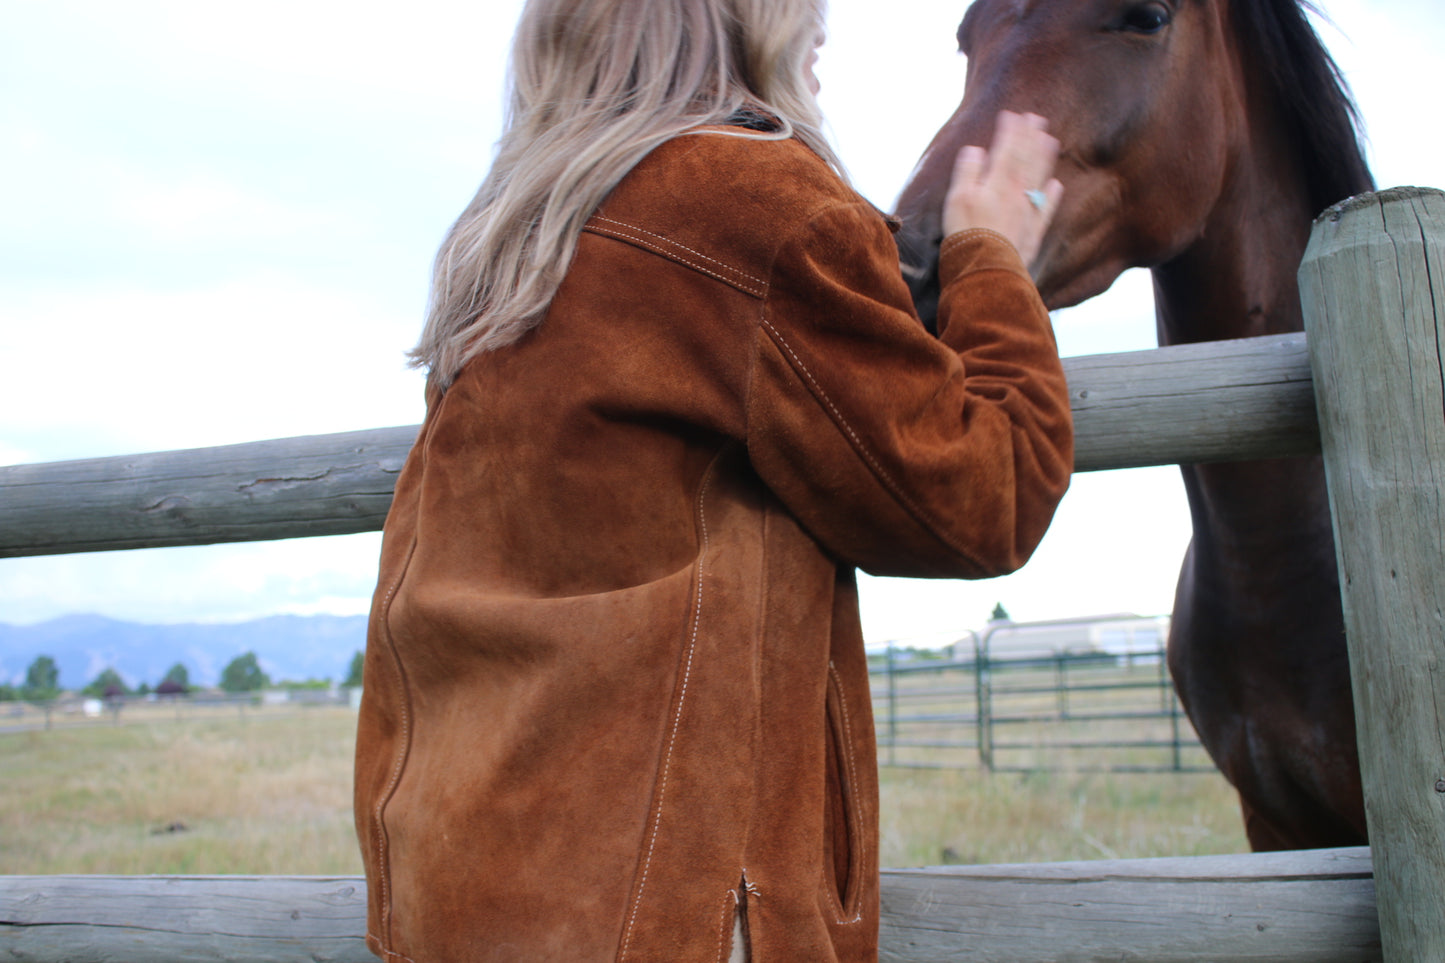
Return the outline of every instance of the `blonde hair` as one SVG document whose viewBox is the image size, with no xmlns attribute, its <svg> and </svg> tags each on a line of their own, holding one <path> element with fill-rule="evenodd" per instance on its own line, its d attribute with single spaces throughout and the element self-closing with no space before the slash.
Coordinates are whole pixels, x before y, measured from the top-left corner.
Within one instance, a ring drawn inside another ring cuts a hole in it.
<svg viewBox="0 0 1445 963">
<path fill-rule="evenodd" d="M 413 365 L 429 367 L 432 383 L 445 388 L 472 356 L 513 343 L 540 322 L 573 255 L 582 226 L 613 187 L 654 147 L 703 125 L 719 125 L 746 108 L 768 116 L 772 130 L 728 129 L 730 135 L 767 139 L 796 137 L 843 173 L 822 132 L 818 105 L 806 82 L 806 61 L 821 37 L 825 0 L 526 0 L 513 44 L 510 68 L 510 104 L 494 163 L 474 198 L 449 231 L 436 257 L 425 328 L 410 356 Z"/>
</svg>

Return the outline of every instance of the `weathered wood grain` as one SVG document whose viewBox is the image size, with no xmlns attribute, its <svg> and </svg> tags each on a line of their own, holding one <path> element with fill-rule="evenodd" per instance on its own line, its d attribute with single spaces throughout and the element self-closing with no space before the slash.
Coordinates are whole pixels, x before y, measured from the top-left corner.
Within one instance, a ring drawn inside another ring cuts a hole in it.
<svg viewBox="0 0 1445 963">
<path fill-rule="evenodd" d="M 1315 369 L 1325 464 L 1336 535 L 1370 839 L 1374 847 L 1386 959 L 1394 961 L 1445 960 L 1445 654 L 1445 317 L 1445 193 L 1405 188 L 1355 198 L 1327 212 L 1317 221 L 1299 273 Z"/>
<path fill-rule="evenodd" d="M 1010 963 L 1075 963 L 1128 960 L 1162 963 L 1205 960 L 1364 963 L 1380 959 L 1368 849 L 1296 853 L 884 871 L 881 960 L 912 963 L 1006 961 Z M 366 885 L 360 878 L 43 876 L 0 878 L 0 958 L 33 963 L 192 963 L 239 960 L 261 963 L 371 963 L 363 942 Z"/>
<path fill-rule="evenodd" d="M 1171 346 L 1152 350 L 1065 358 L 1076 431 L 1076 470 L 1081 471 L 1264 458 L 1319 453 L 1319 443 L 1308 351 L 1303 333 Z"/>
<path fill-rule="evenodd" d="M 395 481 L 417 432 L 414 426 L 274 440 L 218 447 L 39 464 L 0 467 L 0 557 L 9 557 L 332 535 L 379 530 L 390 505 Z"/>
<path fill-rule="evenodd" d="M 364 944 L 366 896 L 365 882 L 357 878 L 285 877 L 168 877 L 34 876 L 0 878 L 0 959 L 41 963 L 209 963 L 223 961 L 319 963 L 376 963 Z"/>
<path fill-rule="evenodd" d="M 1291 853 L 944 868 L 885 873 L 881 959 L 885 963 L 1072 963 L 1135 961 L 1144 963 L 1197 963 L 1201 961 L 1288 961 L 1292 963 L 1362 963 L 1381 959 L 1368 848 Z"/>
<path fill-rule="evenodd" d="M 199 449 L 0 468 L 0 558 L 339 534 L 380 529 L 388 509 L 395 480 L 417 429 L 411 426 Z M 1307 349 L 1302 334 L 1066 359 L 1077 430 L 1078 471 L 1318 452 Z"/>
</svg>

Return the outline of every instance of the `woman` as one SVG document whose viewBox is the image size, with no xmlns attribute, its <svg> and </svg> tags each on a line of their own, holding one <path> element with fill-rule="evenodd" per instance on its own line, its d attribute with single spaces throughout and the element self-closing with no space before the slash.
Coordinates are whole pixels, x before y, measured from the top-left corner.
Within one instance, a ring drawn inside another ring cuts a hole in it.
<svg viewBox="0 0 1445 963">
<path fill-rule="evenodd" d="M 355 814 L 369 881 L 369 946 L 388 961 L 516 961 L 864 961 L 877 957 L 877 785 L 867 674 L 853 570 L 899 575 L 984 578 L 1021 566 L 1042 535 L 1071 473 L 1071 432 L 1066 390 L 1047 316 L 1024 269 L 1062 190 L 1049 178 L 1056 148 L 1037 118 L 1002 117 L 993 152 L 964 151 L 949 207 L 938 340 L 914 317 L 885 218 L 848 188 L 820 131 L 810 64 L 821 29 L 821 0 L 528 0 L 514 45 L 511 111 L 492 171 L 440 249 L 427 327 L 414 357 L 429 368 L 426 423 L 395 490 L 371 622 L 357 751 Z"/>
</svg>

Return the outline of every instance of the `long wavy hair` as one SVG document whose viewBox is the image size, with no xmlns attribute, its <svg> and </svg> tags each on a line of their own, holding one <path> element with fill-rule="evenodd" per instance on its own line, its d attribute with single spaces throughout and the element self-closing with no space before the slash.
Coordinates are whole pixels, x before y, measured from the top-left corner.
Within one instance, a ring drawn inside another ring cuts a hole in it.
<svg viewBox="0 0 1445 963">
<path fill-rule="evenodd" d="M 709 132 L 762 139 L 797 138 L 843 173 L 822 132 L 819 108 L 805 77 L 809 55 L 822 36 L 825 0 L 526 0 L 511 51 L 508 110 L 493 165 L 472 201 L 449 230 L 435 260 L 425 328 L 410 356 L 412 365 L 429 369 L 432 384 L 445 389 L 468 359 L 514 342 L 540 322 L 573 255 L 582 226 L 613 187 L 649 152 L 668 139 L 751 112 L 767 116 L 772 123 Z"/>
</svg>

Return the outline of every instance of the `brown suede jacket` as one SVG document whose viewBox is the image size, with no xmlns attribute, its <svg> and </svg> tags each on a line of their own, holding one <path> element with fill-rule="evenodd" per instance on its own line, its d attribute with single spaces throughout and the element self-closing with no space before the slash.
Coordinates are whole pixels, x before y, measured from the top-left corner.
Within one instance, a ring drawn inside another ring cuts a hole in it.
<svg viewBox="0 0 1445 963">
<path fill-rule="evenodd" d="M 885 219 L 797 141 L 762 142 L 702 131 L 665 143 L 628 175 L 590 221 L 544 323 L 514 346 L 475 358 L 444 394 L 434 393 L 388 517 L 368 644 L 356 760 L 355 815 L 369 883 L 369 946 L 389 961 L 725 962 L 742 906 L 754 963 L 875 960 L 879 920 L 876 755 L 854 573 L 982 578 L 1020 567 L 1040 540 L 1071 475 L 1072 435 L 1067 392 L 1047 314 L 1014 249 L 991 232 L 957 234 L 944 244 L 939 339 L 916 321 Z"/>
</svg>

